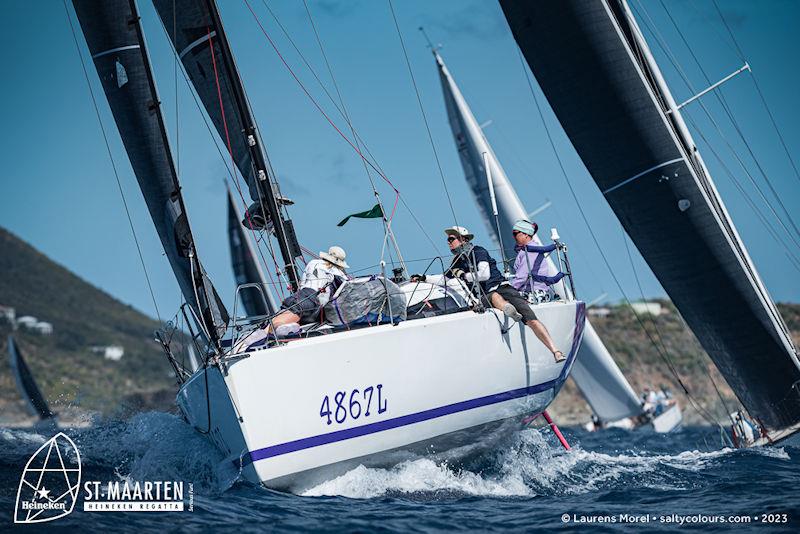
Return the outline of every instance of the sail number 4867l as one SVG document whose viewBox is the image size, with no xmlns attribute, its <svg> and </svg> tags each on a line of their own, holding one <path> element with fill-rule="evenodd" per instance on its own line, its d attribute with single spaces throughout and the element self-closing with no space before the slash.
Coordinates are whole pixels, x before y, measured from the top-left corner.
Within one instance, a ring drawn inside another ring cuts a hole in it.
<svg viewBox="0 0 800 534">
<path fill-rule="evenodd" d="M 329 395 L 324 396 L 320 409 L 320 417 L 325 418 L 328 426 L 334 422 L 338 424 L 344 423 L 348 418 L 355 420 L 361 417 L 368 417 L 375 412 L 373 408 L 373 397 L 376 401 L 377 413 L 381 414 L 387 411 L 387 401 L 382 392 L 382 383 L 375 386 L 370 386 L 360 390 L 356 388 L 350 391 L 339 391 L 334 394 L 332 403 Z"/>
</svg>

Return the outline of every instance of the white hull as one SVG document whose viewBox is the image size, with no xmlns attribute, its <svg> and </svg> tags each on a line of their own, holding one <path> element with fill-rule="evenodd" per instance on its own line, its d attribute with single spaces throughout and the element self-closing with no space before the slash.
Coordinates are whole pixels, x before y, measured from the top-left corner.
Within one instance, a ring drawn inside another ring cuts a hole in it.
<svg viewBox="0 0 800 534">
<path fill-rule="evenodd" d="M 678 404 L 675 403 L 658 416 L 653 419 L 651 424 L 656 432 L 661 433 L 669 433 L 679 428 L 682 422 L 682 413 Z"/>
<path fill-rule="evenodd" d="M 251 351 L 248 357 L 229 362 L 227 376 L 215 367 L 195 373 L 179 392 L 177 402 L 187 421 L 209 437 L 228 459 L 241 466 L 245 479 L 277 489 L 299 491 L 361 463 L 368 466 L 393 465 L 407 452 L 429 454 L 464 445 L 486 442 L 490 430 L 519 427 L 519 416 L 543 411 L 550 404 L 570 372 L 583 332 L 585 310 L 582 302 L 553 302 L 534 307 L 557 345 L 568 356 L 566 362 L 555 364 L 552 355 L 524 324 L 509 325 L 508 319 L 494 310 L 480 314 L 468 311 L 292 341 L 280 347 Z M 501 334 L 501 326 L 511 326 L 506 334 Z"/>
<path fill-rule="evenodd" d="M 645 424 L 639 423 L 633 418 L 626 418 L 606 423 L 602 429 L 616 428 L 626 430 L 635 430 L 641 428 L 651 428 L 658 433 L 668 433 L 678 429 L 682 423 L 682 413 L 679 405 L 675 403 L 660 414 Z M 584 429 L 591 432 L 600 430 L 594 427 L 594 423 L 590 421 L 583 425 Z"/>
</svg>

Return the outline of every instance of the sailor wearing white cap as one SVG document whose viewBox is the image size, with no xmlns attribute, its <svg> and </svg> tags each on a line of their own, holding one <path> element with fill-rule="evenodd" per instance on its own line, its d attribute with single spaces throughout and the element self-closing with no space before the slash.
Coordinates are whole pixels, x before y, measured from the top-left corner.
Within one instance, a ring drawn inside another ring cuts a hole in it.
<svg viewBox="0 0 800 534">
<path fill-rule="evenodd" d="M 350 266 L 345 262 L 346 254 L 340 246 L 331 246 L 327 252 L 319 252 L 319 259 L 311 260 L 305 268 L 298 291 L 284 300 L 281 306 L 282 312 L 272 319 L 272 326 L 276 328 L 281 325 L 292 323 L 307 324 L 319 321 L 322 307 L 329 301 L 330 297 L 347 278 L 345 271 Z"/>
</svg>

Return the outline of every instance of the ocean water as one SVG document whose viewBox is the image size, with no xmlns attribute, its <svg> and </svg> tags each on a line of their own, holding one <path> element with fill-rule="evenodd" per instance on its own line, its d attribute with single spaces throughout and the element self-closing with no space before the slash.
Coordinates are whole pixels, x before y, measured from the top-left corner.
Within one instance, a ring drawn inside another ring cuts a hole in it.
<svg viewBox="0 0 800 534">
<path fill-rule="evenodd" d="M 86 429 L 64 431 L 75 441 L 81 455 L 84 480 L 181 480 L 192 484 L 194 501 L 192 512 L 84 512 L 81 499 L 72 515 L 39 525 L 38 529 L 79 529 L 83 531 L 203 531 L 226 532 L 285 531 L 437 532 L 450 531 L 529 531 L 541 529 L 584 529 L 599 533 L 634 528 L 650 531 L 671 531 L 681 528 L 717 531 L 797 531 L 800 526 L 800 449 L 788 446 L 745 450 L 723 448 L 718 431 L 708 428 L 687 428 L 669 435 L 613 430 L 592 434 L 576 429 L 563 429 L 574 449 L 565 452 L 547 429 L 528 429 L 511 436 L 495 449 L 456 465 L 444 465 L 423 457 L 386 469 L 358 468 L 298 495 L 279 493 L 244 483 L 233 468 L 221 467 L 221 455 L 178 417 L 163 413 L 145 413 L 124 421 L 108 421 Z M 54 433 L 0 428 L 0 508 L 5 526 L 12 526 L 17 487 L 27 459 Z M 37 531 L 37 525 L 19 525 L 19 530 Z"/>
</svg>

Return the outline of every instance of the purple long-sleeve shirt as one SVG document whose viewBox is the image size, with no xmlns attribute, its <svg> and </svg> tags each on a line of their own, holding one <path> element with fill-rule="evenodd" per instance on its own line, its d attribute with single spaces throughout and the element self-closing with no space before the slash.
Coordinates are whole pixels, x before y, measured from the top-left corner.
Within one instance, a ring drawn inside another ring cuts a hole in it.
<svg viewBox="0 0 800 534">
<path fill-rule="evenodd" d="M 557 282 L 564 275 L 560 273 L 554 277 L 547 276 L 548 267 L 545 261 L 545 253 L 551 252 L 557 248 L 555 244 L 544 246 L 530 244 L 526 247 L 516 246 L 518 252 L 514 265 L 515 275 L 511 282 L 512 286 L 518 290 L 523 291 L 530 292 L 537 289 L 546 290 L 549 284 Z"/>
</svg>

